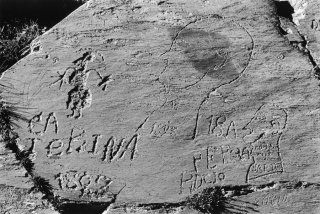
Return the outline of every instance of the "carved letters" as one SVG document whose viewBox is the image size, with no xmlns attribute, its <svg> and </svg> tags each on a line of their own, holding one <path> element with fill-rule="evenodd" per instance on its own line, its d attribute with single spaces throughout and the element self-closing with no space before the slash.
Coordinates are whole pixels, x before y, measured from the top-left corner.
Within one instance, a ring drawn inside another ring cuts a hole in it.
<svg viewBox="0 0 320 214">
<path fill-rule="evenodd" d="M 287 115 L 286 111 L 275 105 L 271 104 L 264 104 L 259 108 L 251 119 L 242 128 L 236 121 L 230 120 L 225 115 L 202 117 L 198 130 L 198 134 L 216 137 L 219 141 L 207 146 L 203 149 L 194 153 L 193 158 L 194 172 L 189 174 L 184 172 L 181 177 L 181 193 L 188 181 L 190 184 L 189 188 L 191 193 L 203 185 L 207 183 L 205 177 L 211 173 L 219 174 L 218 172 L 222 173 L 221 170 L 228 169 L 242 170 L 246 172 L 244 180 L 247 182 L 254 179 L 276 173 L 280 173 L 284 172 L 280 149 L 281 138 L 282 134 L 286 127 L 287 119 Z M 224 176 L 217 179 L 214 181 L 221 181 L 226 177 Z"/>
<path fill-rule="evenodd" d="M 213 185 L 224 180 L 226 178 L 225 177 L 224 173 L 219 173 L 212 171 L 210 172 L 205 173 L 189 172 L 185 172 L 181 173 L 180 190 L 180 194 L 181 194 L 185 191 L 190 194 L 198 190 L 202 187 L 205 187 L 209 185 Z"/>
<path fill-rule="evenodd" d="M 196 191 L 197 191 L 201 188 L 204 188 L 221 182 L 225 179 L 225 175 L 223 172 L 219 172 L 216 167 L 211 164 L 210 161 L 209 157 L 206 152 L 201 151 L 203 152 L 196 152 L 193 156 L 193 170 L 189 171 L 185 171 L 181 173 L 180 180 L 180 194 L 183 194 L 186 190 L 186 193 L 191 194 Z"/>
<path fill-rule="evenodd" d="M 100 157 L 101 160 L 108 163 L 112 163 L 113 161 L 122 159 L 127 156 L 129 160 L 133 160 L 135 156 L 137 145 L 138 139 L 138 135 L 136 134 L 129 139 L 125 139 L 123 138 L 118 140 L 113 136 L 110 137 L 103 141 L 104 137 L 103 135 L 99 134 L 92 135 L 90 140 L 86 137 L 85 130 L 80 130 L 73 128 L 71 131 L 70 136 L 62 139 L 53 139 L 46 148 L 48 157 L 58 157 L 64 155 L 69 155 L 77 153 L 85 153 Z"/>
<path fill-rule="evenodd" d="M 62 156 L 75 154 L 78 153 L 85 153 L 99 157 L 103 162 L 111 163 L 116 160 L 124 159 L 126 156 L 130 160 L 134 159 L 137 148 L 138 139 L 138 135 L 136 134 L 129 138 L 117 138 L 114 136 L 107 137 L 101 134 L 94 134 L 90 136 L 87 135 L 85 129 L 71 128 L 70 135 L 62 138 L 57 136 L 51 139 L 46 146 L 47 157 L 54 158 L 58 158 Z M 59 131 L 58 120 L 56 115 L 53 111 L 46 116 L 41 112 L 30 119 L 28 126 L 28 132 L 38 137 L 24 139 L 32 143 L 32 150 L 34 150 L 35 142 L 41 140 L 40 138 L 50 131 L 54 134 L 57 135 Z"/>
<path fill-rule="evenodd" d="M 290 201 L 288 195 L 282 193 L 278 194 L 280 193 L 276 194 L 268 194 L 262 197 L 256 198 L 254 202 L 256 204 L 264 206 L 270 206 L 277 207 L 279 206 L 288 204 Z"/>
<path fill-rule="evenodd" d="M 319 22 L 320 20 L 313 19 L 311 22 L 311 29 L 315 30 L 316 31 L 320 31 L 320 27 Z"/>
<path fill-rule="evenodd" d="M 58 134 L 58 120 L 54 112 L 49 113 L 45 120 L 43 120 L 43 112 L 39 113 L 41 114 L 35 115 L 30 121 L 29 119 L 28 129 L 30 133 L 39 136 L 43 136 L 52 126 L 52 131 L 56 134 Z M 43 123 L 44 121 L 44 125 Z"/>
<path fill-rule="evenodd" d="M 168 123 L 154 123 L 152 127 L 151 133 L 152 137 L 156 137 L 157 138 L 161 137 L 165 135 L 169 135 L 170 136 L 174 135 L 177 129 L 177 127 L 170 124 L 170 122 L 166 122 Z"/>
</svg>

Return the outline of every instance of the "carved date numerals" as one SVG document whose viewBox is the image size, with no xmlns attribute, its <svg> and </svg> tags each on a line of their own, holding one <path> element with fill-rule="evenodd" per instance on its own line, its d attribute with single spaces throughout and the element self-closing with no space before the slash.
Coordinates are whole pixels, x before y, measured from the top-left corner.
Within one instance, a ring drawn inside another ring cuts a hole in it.
<svg viewBox="0 0 320 214">
<path fill-rule="evenodd" d="M 61 174 L 61 173 L 55 176 L 56 180 L 58 181 L 60 190 L 69 191 L 79 192 L 79 196 L 82 197 L 87 197 L 93 199 L 98 199 L 106 197 L 113 197 L 113 194 L 109 191 L 109 187 L 112 182 L 111 178 L 107 177 L 103 175 L 92 175 L 85 172 L 68 171 L 67 173 Z"/>
</svg>

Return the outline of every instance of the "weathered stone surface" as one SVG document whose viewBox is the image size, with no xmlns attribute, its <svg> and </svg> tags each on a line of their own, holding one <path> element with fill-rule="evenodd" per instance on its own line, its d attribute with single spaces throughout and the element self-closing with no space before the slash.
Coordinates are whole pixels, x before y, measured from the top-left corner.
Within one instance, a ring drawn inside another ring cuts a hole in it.
<svg viewBox="0 0 320 214">
<path fill-rule="evenodd" d="M 15 154 L 8 149 L 2 144 L 0 144 L 0 169 L 1 175 L 6 175 L 4 176 L 0 176 L 0 184 L 10 186 L 14 186 L 19 183 L 19 187 L 22 188 L 29 189 L 33 187 L 32 183 L 28 177 L 27 172 L 20 164 L 16 159 Z"/>
<path fill-rule="evenodd" d="M 0 209 L 1 213 L 8 214 L 34 214 L 32 213 L 39 214 L 59 214 L 53 208 L 48 201 L 45 201 L 42 199 L 43 195 L 42 193 L 30 193 L 28 189 L 18 188 L 11 186 L 0 185 Z"/>
<path fill-rule="evenodd" d="M 273 1 L 244 0 L 240 2 L 223 0 L 209 1 L 195 0 L 161 1 L 157 0 L 109 1 L 90 1 L 33 43 L 33 52 L 6 72 L 1 79 L 22 95 L 17 98 L 13 97 L 11 101 L 27 108 L 28 124 L 21 124 L 22 128 L 17 131 L 21 140 L 19 144 L 32 146 L 35 174 L 49 181 L 53 188 L 53 194 L 64 200 L 115 203 L 106 213 L 162 213 L 161 209 L 147 211 L 150 204 L 182 204 L 169 211 L 175 213 L 198 213 L 183 204 L 187 198 L 209 187 L 220 186 L 230 189 L 225 194 L 233 199 L 224 211 L 275 213 L 319 213 L 319 165 L 319 81 L 315 77 L 314 67 L 317 60 L 312 61 L 312 53 L 317 53 L 317 43 L 310 41 L 307 46 L 301 30 L 309 31 L 305 20 L 312 20 L 314 15 L 298 20 L 301 26 L 296 28 L 296 23 L 286 17 L 279 17 Z M 282 36 L 279 26 L 289 33 Z"/>
</svg>

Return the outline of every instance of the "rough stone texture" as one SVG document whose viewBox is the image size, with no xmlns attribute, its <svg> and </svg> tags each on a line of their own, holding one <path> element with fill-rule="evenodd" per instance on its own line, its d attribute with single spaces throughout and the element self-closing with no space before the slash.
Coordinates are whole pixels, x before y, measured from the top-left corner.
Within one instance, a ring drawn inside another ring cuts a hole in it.
<svg viewBox="0 0 320 214">
<path fill-rule="evenodd" d="M 0 209 L 1 213 L 8 214 L 58 214 L 58 212 L 54 211 L 49 203 L 42 200 L 43 195 L 41 193 L 35 194 L 30 194 L 28 189 L 23 189 L 19 188 L 0 185 Z"/>
<path fill-rule="evenodd" d="M 225 194 L 230 200 L 222 212 L 275 213 L 319 213 L 320 209 L 319 102 L 320 93 L 316 65 L 318 52 L 316 18 L 318 5 L 317 1 L 309 1 L 307 5 L 314 5 L 303 19 L 299 19 L 299 26 L 289 17 L 279 17 L 273 1 L 259 0 L 232 1 L 228 0 L 177 0 L 173 1 L 147 0 L 122 1 L 118 0 L 95 0 L 87 3 L 35 41 L 30 54 L 6 72 L 1 80 L 21 96 L 9 96 L 11 101 L 27 108 L 24 114 L 30 121 L 17 130 L 21 140 L 19 144 L 33 151 L 34 174 L 47 180 L 53 188 L 53 193 L 58 199 L 76 202 L 113 203 L 105 213 L 199 213 L 185 204 L 186 199 L 206 188 L 220 186 L 229 189 Z M 10 178 L 4 177 L 1 183 Z"/>
<path fill-rule="evenodd" d="M 30 189 L 33 186 L 32 183 L 28 177 L 27 172 L 19 163 L 20 162 L 16 160 L 15 154 L 8 149 L 2 144 L 0 144 L 0 169 L 1 175 L 6 175 L 4 176 L 0 176 L 0 182 L 2 185 L 13 186 L 18 183 L 20 188 Z"/>
<path fill-rule="evenodd" d="M 28 176 L 27 172 L 20 164 L 16 159 L 14 154 L 2 144 L 0 146 L 0 209 L 1 213 L 8 214 L 32 214 L 30 213 L 39 214 L 57 214 L 49 203 L 48 201 L 42 200 L 44 194 L 40 193 L 29 193 L 33 186 L 33 184 L 31 180 Z"/>
</svg>

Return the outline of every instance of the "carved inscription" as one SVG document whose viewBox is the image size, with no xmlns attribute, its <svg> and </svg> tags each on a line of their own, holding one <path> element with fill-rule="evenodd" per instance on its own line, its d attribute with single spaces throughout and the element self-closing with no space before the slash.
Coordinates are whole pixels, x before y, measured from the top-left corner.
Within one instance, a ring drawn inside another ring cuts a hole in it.
<svg viewBox="0 0 320 214">
<path fill-rule="evenodd" d="M 188 194 L 192 194 L 194 192 L 198 190 L 202 187 L 206 187 L 209 185 L 213 185 L 224 180 L 225 176 L 224 173 L 220 173 L 214 172 L 214 171 L 201 174 L 202 173 L 197 173 L 193 171 L 194 172 L 185 172 L 181 173 L 180 190 L 180 194 L 182 194 L 186 190 Z"/>
<path fill-rule="evenodd" d="M 43 112 L 42 112 L 37 115 L 36 115 L 31 119 L 29 120 L 28 127 L 29 133 L 39 136 L 43 136 L 50 128 L 55 134 L 58 134 L 58 120 L 54 112 L 49 113 L 45 118 L 43 121 Z"/>
<path fill-rule="evenodd" d="M 234 168 L 240 170 L 246 170 L 246 176 L 245 181 L 248 182 L 254 179 L 276 173 L 280 173 L 284 172 L 280 149 L 282 132 L 286 129 L 287 118 L 287 114 L 285 110 L 273 104 L 264 104 L 256 111 L 254 115 L 246 124 L 241 126 L 235 121 L 228 119 L 226 115 L 223 115 L 204 117 L 199 121 L 202 123 L 199 127 L 199 134 L 212 136 L 221 141 L 216 143 L 213 145 L 206 146 L 203 150 L 199 151 L 202 157 L 207 157 L 207 169 L 216 170 L 226 168 Z M 195 165 L 195 171 L 198 167 L 196 165 L 200 159 L 197 155 L 193 157 Z"/>
<path fill-rule="evenodd" d="M 269 206 L 278 207 L 283 205 L 287 205 L 290 201 L 290 200 L 287 194 L 268 194 L 262 197 L 256 197 L 254 203 L 263 206 Z"/>
<path fill-rule="evenodd" d="M 70 136 L 68 137 L 56 139 L 51 140 L 46 148 L 48 157 L 55 158 L 62 156 L 75 154 L 80 153 L 84 153 L 91 154 L 95 156 L 100 158 L 103 162 L 111 163 L 117 160 L 123 159 L 127 156 L 130 161 L 134 159 L 136 153 L 138 140 L 138 135 L 136 134 L 131 137 L 127 139 L 123 138 L 119 139 L 113 136 L 107 138 L 100 134 L 95 134 L 88 138 L 85 131 L 80 129 L 73 128 L 71 131 Z"/>
<path fill-rule="evenodd" d="M 189 171 L 185 171 L 181 173 L 180 182 L 180 194 L 186 193 L 191 194 L 199 190 L 199 189 L 214 185 L 221 182 L 225 179 L 225 175 L 223 172 L 219 172 L 216 168 L 217 167 L 213 166 L 209 163 L 209 159 L 206 153 L 204 152 L 197 152 L 193 155 L 192 159 L 193 165 L 193 170 Z"/>
<path fill-rule="evenodd" d="M 52 158 L 58 158 L 62 156 L 71 155 L 82 153 L 86 153 L 99 158 L 103 161 L 109 163 L 127 158 L 130 160 L 134 159 L 137 151 L 138 135 L 136 134 L 128 138 L 118 138 L 115 136 L 107 136 L 100 134 L 87 135 L 86 131 L 83 129 L 75 127 L 71 128 L 69 135 L 62 137 L 58 137 L 59 127 L 58 118 L 54 112 L 46 114 L 42 112 L 34 116 L 29 120 L 28 127 L 28 132 L 37 137 L 28 138 L 24 139 L 23 143 L 30 146 L 27 150 L 35 154 L 35 145 L 38 141 L 42 141 L 41 137 L 48 133 L 57 135 L 50 140 L 45 148 L 47 152 L 47 157 Z"/>
<path fill-rule="evenodd" d="M 240 135 L 245 133 L 244 132 L 244 131 L 238 129 L 240 128 L 236 121 L 231 120 L 228 120 L 227 116 L 222 114 L 223 115 L 216 115 L 218 116 L 211 115 L 207 117 L 203 117 L 199 122 L 199 126 L 197 132 L 197 136 L 202 135 L 211 135 L 216 137 L 228 139 L 232 139 L 234 140 L 242 136 Z"/>
<path fill-rule="evenodd" d="M 213 169 L 220 167 L 224 168 L 228 165 L 239 166 L 244 166 L 244 168 L 247 168 L 246 182 L 260 177 L 275 173 L 279 173 L 283 172 L 282 160 L 279 154 L 279 145 L 277 140 L 279 136 L 273 136 L 274 138 L 269 139 L 269 141 L 264 140 L 260 140 L 252 144 L 249 143 L 237 146 L 235 145 L 211 146 L 207 147 L 208 168 Z"/>
<path fill-rule="evenodd" d="M 177 129 L 177 127 L 170 124 L 170 122 L 166 122 L 168 123 L 154 123 L 152 127 L 151 133 L 152 137 L 157 137 L 157 138 L 161 137 L 165 135 L 169 135 L 170 136 L 174 135 Z"/>
<path fill-rule="evenodd" d="M 311 29 L 312 29 L 316 31 L 320 31 L 320 25 L 319 24 L 320 20 L 313 19 L 311 22 Z"/>
<path fill-rule="evenodd" d="M 60 173 L 54 177 L 58 182 L 60 190 L 69 191 L 74 192 L 79 194 L 79 197 L 84 197 L 92 199 L 96 199 L 107 198 L 113 197 L 114 195 L 109 189 L 110 185 L 113 181 L 109 177 L 102 175 L 92 175 L 86 172 L 69 171 L 65 173 Z"/>
</svg>

